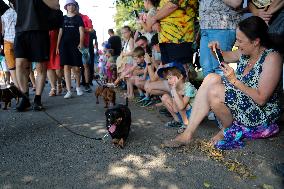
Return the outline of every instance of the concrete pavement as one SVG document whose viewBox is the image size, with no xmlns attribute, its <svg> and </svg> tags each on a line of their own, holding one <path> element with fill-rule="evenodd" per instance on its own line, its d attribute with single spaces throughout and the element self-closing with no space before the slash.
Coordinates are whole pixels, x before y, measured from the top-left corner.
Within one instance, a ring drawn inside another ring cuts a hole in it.
<svg viewBox="0 0 284 189">
<path fill-rule="evenodd" d="M 176 129 L 166 128 L 162 125 L 169 119 L 159 114 L 156 108 L 152 110 L 141 108 L 131 101 L 130 106 L 133 118 L 132 130 L 125 149 L 118 149 L 112 145 L 109 138 L 103 141 L 90 139 L 105 136 L 105 126 L 103 100 L 100 100 L 101 104 L 97 105 L 93 94 L 86 93 L 82 96 L 66 100 L 62 96 L 48 97 L 49 88 L 47 86 L 44 92 L 43 103 L 46 108 L 46 112 L 34 112 L 30 111 L 19 113 L 12 109 L 5 111 L 0 109 L 0 189 L 7 189 L 38 189 L 45 188 L 68 189 L 73 188 L 88 189 L 95 188 L 102 189 L 106 188 L 121 189 L 151 188 L 156 189 L 160 188 L 173 189 L 215 188 L 220 189 L 227 188 L 242 189 L 270 188 L 279 189 L 283 188 L 283 178 L 279 177 L 272 169 L 275 164 L 284 163 L 284 137 L 283 132 L 276 137 L 269 139 L 253 141 L 248 142 L 244 149 L 224 152 L 221 159 L 216 156 L 212 156 L 215 152 L 203 150 L 201 140 L 208 138 L 218 131 L 217 127 L 214 122 L 204 121 L 198 131 L 196 138 L 200 138 L 190 146 L 179 149 L 163 149 L 160 144 L 163 140 L 175 137 Z M 125 101 L 117 94 L 118 102 Z"/>
</svg>

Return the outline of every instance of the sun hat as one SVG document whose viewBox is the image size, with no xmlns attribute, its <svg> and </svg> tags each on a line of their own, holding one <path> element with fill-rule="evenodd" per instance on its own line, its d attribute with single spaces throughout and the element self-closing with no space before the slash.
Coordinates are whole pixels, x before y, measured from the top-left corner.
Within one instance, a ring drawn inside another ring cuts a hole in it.
<svg viewBox="0 0 284 189">
<path fill-rule="evenodd" d="M 173 62 L 170 63 L 166 64 L 162 67 L 158 69 L 157 73 L 160 78 L 163 78 L 164 77 L 163 73 L 167 70 L 171 68 L 177 68 L 185 78 L 187 75 L 185 69 L 181 63 Z"/>
<path fill-rule="evenodd" d="M 70 4 L 74 4 L 72 5 L 76 6 L 76 1 L 74 0 L 66 0 L 64 7 L 65 10 L 67 10 L 67 5 Z"/>
</svg>

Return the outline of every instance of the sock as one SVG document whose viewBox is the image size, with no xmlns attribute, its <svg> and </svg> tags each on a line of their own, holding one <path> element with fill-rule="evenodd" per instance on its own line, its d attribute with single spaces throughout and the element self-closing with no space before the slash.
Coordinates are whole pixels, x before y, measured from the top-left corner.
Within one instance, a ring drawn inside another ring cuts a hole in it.
<svg viewBox="0 0 284 189">
<path fill-rule="evenodd" d="M 41 104 L 41 95 L 36 95 L 35 94 L 34 103 Z"/>
</svg>

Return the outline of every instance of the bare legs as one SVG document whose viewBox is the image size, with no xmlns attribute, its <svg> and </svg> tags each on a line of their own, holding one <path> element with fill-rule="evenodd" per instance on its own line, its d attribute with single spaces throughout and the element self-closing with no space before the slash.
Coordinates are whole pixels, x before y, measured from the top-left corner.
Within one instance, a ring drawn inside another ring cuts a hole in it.
<svg viewBox="0 0 284 189">
<path fill-rule="evenodd" d="M 233 119 L 229 109 L 228 109 L 224 103 L 225 95 L 225 91 L 224 86 L 221 81 L 221 77 L 216 74 L 209 74 L 204 80 L 196 95 L 191 114 L 189 121 L 189 124 L 185 132 L 177 136 L 174 140 L 183 143 L 188 143 L 193 139 L 193 135 L 203 119 L 207 116 L 207 115 L 211 108 L 216 115 L 220 119 L 223 126 L 225 129 L 231 125 Z M 217 137 L 212 137 L 218 140 L 221 137 L 219 132 Z"/>
<path fill-rule="evenodd" d="M 64 76 L 66 81 L 66 85 L 67 91 L 71 92 L 71 68 L 73 69 L 73 73 L 75 74 L 76 83 L 76 87 L 78 87 L 79 89 L 80 85 L 80 68 L 78 67 L 73 67 L 68 65 L 64 65 Z"/>
<path fill-rule="evenodd" d="M 19 86 L 20 90 L 24 93 L 27 93 L 28 91 L 28 79 L 30 72 L 31 63 L 26 59 L 22 58 L 16 58 L 16 73 L 17 79 Z"/>
<path fill-rule="evenodd" d="M 62 78 L 62 74 L 61 70 L 53 70 L 49 69 L 47 72 L 47 75 L 50 82 L 51 86 L 50 96 L 54 96 L 51 93 L 55 92 L 56 88 L 56 81 L 57 83 L 57 84 L 61 86 Z M 62 93 L 59 91 L 57 91 L 57 93 Z"/>
</svg>

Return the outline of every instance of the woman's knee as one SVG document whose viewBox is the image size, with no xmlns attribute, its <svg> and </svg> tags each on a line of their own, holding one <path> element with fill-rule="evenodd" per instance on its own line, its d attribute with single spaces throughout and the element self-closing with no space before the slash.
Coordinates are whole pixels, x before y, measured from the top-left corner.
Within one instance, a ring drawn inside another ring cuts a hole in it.
<svg viewBox="0 0 284 189">
<path fill-rule="evenodd" d="M 219 83 L 221 83 L 221 76 L 217 74 L 213 73 L 208 74 L 206 77 L 205 76 L 203 83 L 201 84 L 206 85 L 211 85 L 209 86 Z"/>
<path fill-rule="evenodd" d="M 225 94 L 224 96 L 225 91 L 224 86 L 223 84 L 212 84 L 214 85 L 210 85 L 208 89 L 208 93 L 207 94 L 208 100 L 210 104 L 218 102 L 218 103 L 220 102 L 224 102 L 224 98 Z"/>
</svg>

